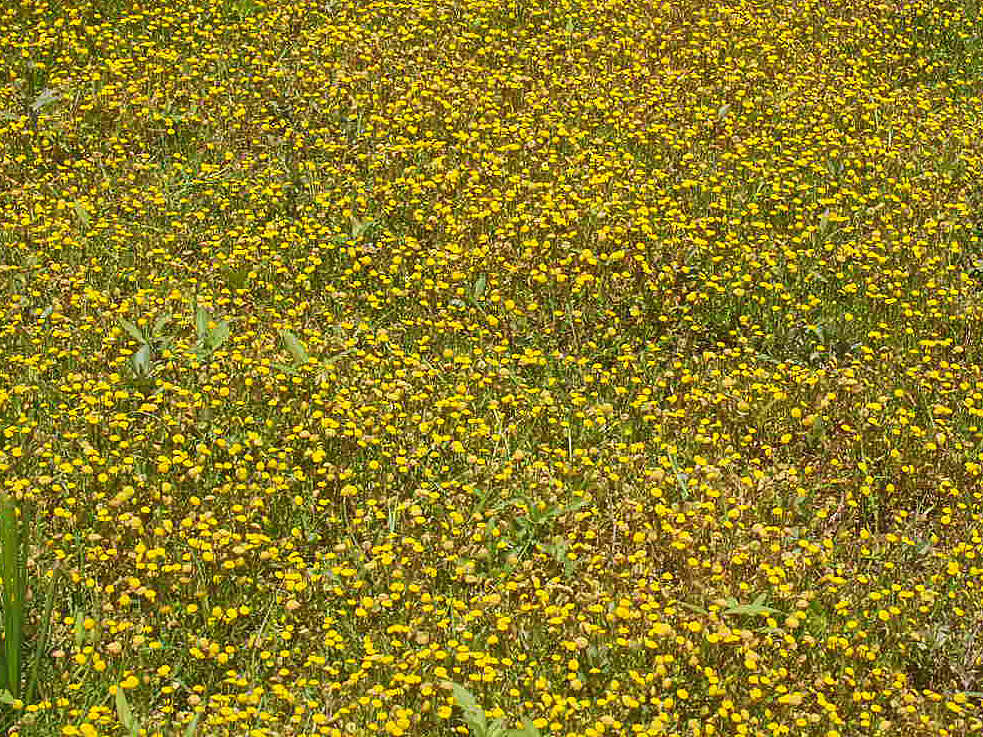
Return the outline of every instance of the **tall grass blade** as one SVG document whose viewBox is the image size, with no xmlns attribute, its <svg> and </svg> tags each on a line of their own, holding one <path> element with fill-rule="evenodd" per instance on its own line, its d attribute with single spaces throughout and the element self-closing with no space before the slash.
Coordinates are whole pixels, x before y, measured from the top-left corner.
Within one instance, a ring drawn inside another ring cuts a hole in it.
<svg viewBox="0 0 983 737">
<path fill-rule="evenodd" d="M 21 650 L 23 639 L 24 584 L 23 566 L 16 505 L 9 495 L 5 495 L 0 503 L 0 574 L 3 580 L 3 621 L 4 627 L 3 654 L 4 658 L 6 687 L 15 698 L 20 697 L 21 669 Z"/>
</svg>

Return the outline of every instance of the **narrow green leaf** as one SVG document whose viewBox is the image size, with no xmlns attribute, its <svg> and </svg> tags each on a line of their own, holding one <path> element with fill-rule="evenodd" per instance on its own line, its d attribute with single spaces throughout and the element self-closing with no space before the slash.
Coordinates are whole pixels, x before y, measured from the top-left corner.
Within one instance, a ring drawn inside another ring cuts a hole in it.
<svg viewBox="0 0 983 737">
<path fill-rule="evenodd" d="M 117 685 L 115 697 L 115 703 L 117 716 L 121 725 L 128 731 L 133 731 L 134 723 L 133 715 L 125 695 L 124 690 Z"/>
<path fill-rule="evenodd" d="M 14 697 L 18 698 L 20 694 L 21 672 L 21 650 L 23 641 L 24 595 L 25 575 L 16 505 L 10 495 L 4 495 L 0 507 L 0 544 L 2 548 L 0 555 L 0 574 L 3 580 L 3 606 L 4 638 L 3 645 L 5 665 L 6 686 Z"/>
<path fill-rule="evenodd" d="M 298 373 L 295 367 L 277 362 L 272 362 L 271 365 L 274 368 L 278 370 L 291 375 L 295 375 Z"/>
<path fill-rule="evenodd" d="M 322 361 L 323 366 L 330 366 L 339 360 L 353 353 L 354 348 L 348 350 L 342 351 Z"/>
<path fill-rule="evenodd" d="M 73 630 L 73 638 L 77 648 L 81 648 L 85 642 L 85 631 L 83 623 L 83 618 L 80 616 L 75 616 L 75 622 Z"/>
<path fill-rule="evenodd" d="M 688 500 L 689 496 L 689 491 L 686 478 L 679 466 L 675 454 L 670 453 L 669 456 L 677 483 L 680 489 L 683 500 Z"/>
<path fill-rule="evenodd" d="M 26 691 L 25 702 L 32 705 L 35 691 L 38 680 L 40 664 L 47 647 L 50 634 L 55 588 L 59 570 L 55 569 L 48 580 L 45 596 L 44 610 L 40 624 L 41 628 L 40 635 L 37 640 Z"/>
<path fill-rule="evenodd" d="M 684 608 L 697 613 L 706 615 L 708 612 L 707 610 L 701 607 L 685 602 L 679 601 L 678 604 Z"/>
<path fill-rule="evenodd" d="M 724 609 L 721 613 L 724 615 L 736 615 L 757 616 L 773 614 L 783 614 L 780 610 L 767 606 L 763 604 L 767 595 L 763 593 L 758 595 L 751 604 L 739 604 L 736 599 L 731 597 L 727 599 L 728 608 Z"/>
</svg>

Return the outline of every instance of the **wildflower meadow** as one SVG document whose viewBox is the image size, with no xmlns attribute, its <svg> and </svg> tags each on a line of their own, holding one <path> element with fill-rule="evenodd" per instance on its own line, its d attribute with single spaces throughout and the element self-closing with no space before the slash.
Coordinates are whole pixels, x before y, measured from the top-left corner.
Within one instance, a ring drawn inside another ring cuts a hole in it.
<svg viewBox="0 0 983 737">
<path fill-rule="evenodd" d="M 977 0 L 0 0 L 0 730 L 23 737 L 465 737 L 983 735 L 983 5 Z"/>
</svg>

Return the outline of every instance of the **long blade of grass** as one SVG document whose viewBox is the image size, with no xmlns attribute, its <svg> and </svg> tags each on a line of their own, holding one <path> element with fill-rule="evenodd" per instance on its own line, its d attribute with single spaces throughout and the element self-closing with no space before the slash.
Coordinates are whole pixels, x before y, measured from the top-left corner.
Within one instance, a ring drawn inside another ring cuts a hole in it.
<svg viewBox="0 0 983 737">
<path fill-rule="evenodd" d="M 0 555 L 0 575 L 3 579 L 4 627 L 4 656 L 6 671 L 7 688 L 16 699 L 20 697 L 21 648 L 23 640 L 23 593 L 24 581 L 16 505 L 9 495 L 5 495 L 0 503 L 0 544 L 2 548 Z"/>
</svg>

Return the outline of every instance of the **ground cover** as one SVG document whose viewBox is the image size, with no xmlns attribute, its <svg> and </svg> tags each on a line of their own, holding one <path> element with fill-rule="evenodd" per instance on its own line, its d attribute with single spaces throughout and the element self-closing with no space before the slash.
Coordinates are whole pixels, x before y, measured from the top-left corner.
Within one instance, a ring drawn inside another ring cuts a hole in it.
<svg viewBox="0 0 983 737">
<path fill-rule="evenodd" d="M 983 361 L 982 18 L 978 2 L 485 1 L 11 0 L 0 7 L 0 476 L 3 486 L 3 726 L 27 735 L 493 735 L 512 728 L 526 735 L 959 735 L 983 732 Z"/>
</svg>

